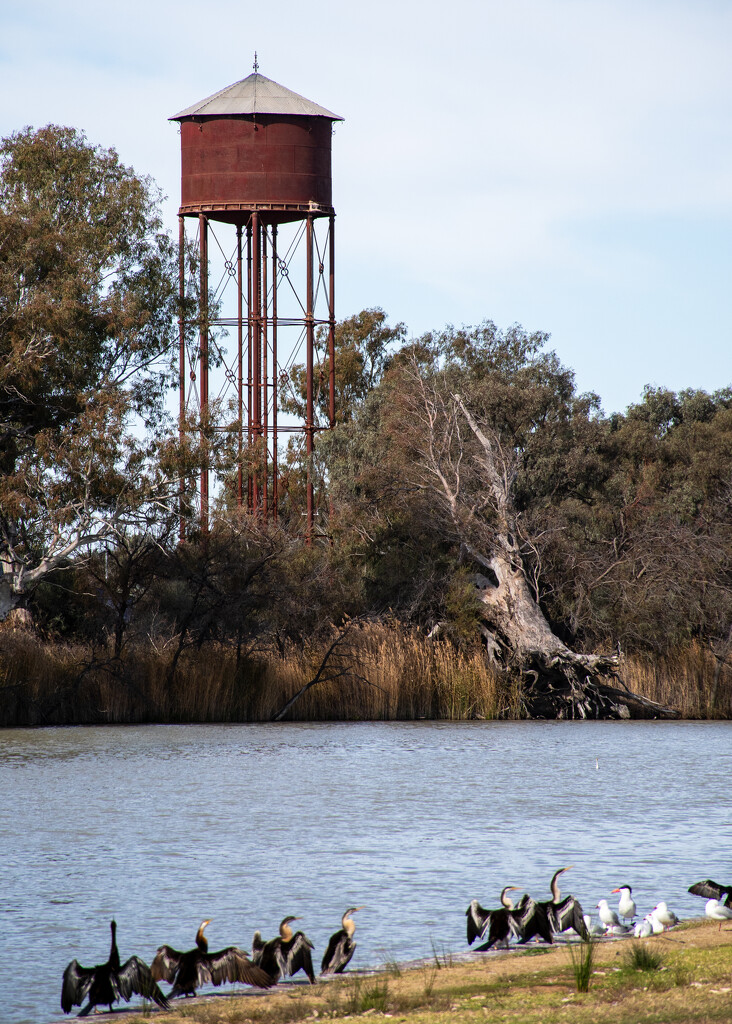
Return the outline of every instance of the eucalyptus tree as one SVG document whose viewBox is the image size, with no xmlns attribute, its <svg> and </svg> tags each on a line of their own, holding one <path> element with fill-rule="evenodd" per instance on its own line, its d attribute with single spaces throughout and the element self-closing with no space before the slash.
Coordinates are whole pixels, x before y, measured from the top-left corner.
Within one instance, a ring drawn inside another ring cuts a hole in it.
<svg viewBox="0 0 732 1024">
<path fill-rule="evenodd" d="M 363 310 L 336 323 L 334 336 L 335 420 L 338 425 L 350 422 L 371 393 L 380 383 L 396 352 L 403 343 L 406 333 L 405 324 L 390 325 L 385 311 L 377 307 Z M 324 509 L 328 484 L 328 469 L 325 454 L 330 442 L 326 428 L 329 424 L 330 357 L 328 351 L 328 328 L 320 326 L 316 335 L 316 364 L 314 377 L 313 404 L 314 423 L 319 432 L 309 472 L 314 482 L 318 509 Z M 306 500 L 307 461 L 303 436 L 293 433 L 280 469 L 281 514 L 294 525 L 299 525 L 300 512 Z M 290 369 L 280 388 L 280 404 L 283 412 L 297 416 L 301 422 L 306 419 L 307 377 L 305 364 L 295 364 Z"/>
<path fill-rule="evenodd" d="M 578 649 L 555 629 L 545 610 L 547 582 L 543 569 L 544 529 L 558 527 L 540 513 L 570 499 L 593 503 L 601 493 L 608 471 L 604 449 L 610 427 L 601 415 L 596 395 L 577 395 L 573 375 L 546 347 L 547 336 L 514 326 L 503 332 L 488 320 L 476 328 L 448 329 L 423 336 L 398 351 L 375 393 L 363 404 L 353 422 L 333 437 L 331 469 L 336 500 L 342 502 L 349 531 L 360 530 L 371 579 L 387 561 L 392 569 L 388 604 L 395 604 L 394 576 L 401 574 L 402 593 L 432 614 L 462 594 L 463 611 L 470 602 L 472 619 L 483 638 L 487 656 L 497 665 L 522 676 L 527 707 L 532 713 L 580 716 L 624 713 L 616 686 L 617 652 L 594 653 Z"/>
<path fill-rule="evenodd" d="M 335 411 L 337 424 L 351 420 L 370 392 L 379 385 L 395 354 L 403 346 L 407 327 L 402 323 L 391 326 L 384 311 L 377 307 L 363 310 L 337 323 L 334 336 L 335 366 Z M 314 390 L 314 410 L 318 427 L 328 426 L 328 383 L 330 375 L 330 359 L 327 349 L 327 328 L 320 327 L 317 334 L 317 344 L 319 357 Z M 306 366 L 297 363 L 289 372 L 287 386 L 281 393 L 282 409 L 305 419 L 307 388 Z"/>
<path fill-rule="evenodd" d="M 114 150 L 91 145 L 81 131 L 50 124 L 39 129 L 24 128 L 0 142 L 0 619 L 25 602 L 30 590 L 53 569 L 124 527 L 143 528 L 155 519 L 157 502 L 169 503 L 172 482 L 154 466 L 154 437 L 163 419 L 163 399 L 170 382 L 170 355 L 177 331 L 177 251 L 170 237 L 162 228 L 159 191 L 151 180 L 123 164 Z"/>
</svg>

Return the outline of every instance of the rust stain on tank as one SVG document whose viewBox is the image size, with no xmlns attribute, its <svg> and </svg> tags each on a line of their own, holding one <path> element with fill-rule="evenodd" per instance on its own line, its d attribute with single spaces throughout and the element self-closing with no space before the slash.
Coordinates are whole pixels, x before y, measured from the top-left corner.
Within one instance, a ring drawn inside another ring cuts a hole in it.
<svg viewBox="0 0 732 1024">
<path fill-rule="evenodd" d="M 270 117 L 255 121 L 236 118 L 211 119 L 200 123 L 184 122 L 181 126 L 181 206 L 188 207 L 234 202 L 255 205 L 261 203 L 315 203 L 329 207 L 332 202 L 331 167 L 331 124 L 320 118 L 276 119 Z"/>
</svg>

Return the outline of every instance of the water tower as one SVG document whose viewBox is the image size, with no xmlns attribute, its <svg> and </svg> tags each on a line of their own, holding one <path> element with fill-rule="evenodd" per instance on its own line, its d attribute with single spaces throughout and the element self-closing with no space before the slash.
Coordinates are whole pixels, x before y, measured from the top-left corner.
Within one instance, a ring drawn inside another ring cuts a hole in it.
<svg viewBox="0 0 732 1024">
<path fill-rule="evenodd" d="M 192 335 L 193 321 L 180 321 L 180 430 L 207 428 L 211 404 L 228 392 L 229 406 L 235 405 L 239 463 L 236 501 L 254 514 L 277 516 L 279 493 L 279 441 L 282 434 L 300 433 L 307 457 L 307 538 L 312 538 L 315 512 L 312 463 L 315 442 L 316 338 L 326 338 L 329 367 L 328 382 L 319 379 L 316 386 L 327 393 L 329 427 L 335 423 L 334 362 L 334 215 L 331 180 L 331 140 L 334 122 L 342 118 L 258 73 L 256 61 L 254 73 L 169 118 L 180 123 L 182 172 L 179 222 L 181 298 L 186 294 L 186 221 L 195 223 L 200 260 L 199 309 Z M 281 388 L 287 385 L 289 368 L 304 355 L 307 397 L 303 421 L 295 424 L 278 417 Z M 223 262 L 223 280 L 235 287 L 236 305 L 229 317 L 211 291 L 219 286 L 210 280 L 214 249 Z M 210 468 L 203 465 L 200 480 L 201 528 L 208 529 Z M 236 339 L 236 353 L 211 352 L 223 330 Z M 219 367 L 220 386 L 210 375 L 211 365 Z M 287 330 L 294 343 L 282 344 Z M 214 381 L 216 396 L 209 394 L 210 381 Z"/>
</svg>

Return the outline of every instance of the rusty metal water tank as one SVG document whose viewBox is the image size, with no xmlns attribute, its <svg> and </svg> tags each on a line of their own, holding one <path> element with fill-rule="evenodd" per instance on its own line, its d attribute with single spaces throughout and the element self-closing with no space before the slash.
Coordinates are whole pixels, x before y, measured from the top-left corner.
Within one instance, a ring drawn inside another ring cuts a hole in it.
<svg viewBox="0 0 732 1024">
<path fill-rule="evenodd" d="M 209 219 L 242 224 L 252 210 L 259 210 L 264 220 L 273 223 L 300 219 L 308 213 L 327 214 L 332 210 L 331 161 L 332 123 L 343 118 L 256 72 L 169 118 L 180 123 L 182 180 L 180 215 L 189 216 L 205 213 Z"/>
</svg>

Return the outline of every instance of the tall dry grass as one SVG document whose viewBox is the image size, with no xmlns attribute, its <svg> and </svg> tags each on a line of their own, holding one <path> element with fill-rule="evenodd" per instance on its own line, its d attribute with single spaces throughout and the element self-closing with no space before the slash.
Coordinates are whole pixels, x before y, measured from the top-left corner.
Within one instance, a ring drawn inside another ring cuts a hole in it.
<svg viewBox="0 0 732 1024">
<path fill-rule="evenodd" d="M 732 664 L 720 665 L 709 650 L 697 642 L 664 656 L 655 658 L 635 655 L 625 658 L 621 674 L 627 686 L 640 695 L 677 710 L 683 719 L 732 719 Z"/>
<path fill-rule="evenodd" d="M 416 631 L 405 629 L 396 624 L 376 623 L 354 627 L 344 642 L 345 654 L 333 656 L 333 670 L 345 673 L 334 681 L 322 683 L 308 691 L 292 709 L 290 716 L 293 720 L 348 720 L 352 719 L 385 720 L 443 719 L 458 720 L 481 718 L 512 717 L 518 714 L 518 694 L 513 686 L 487 665 L 480 651 L 464 654 L 445 641 L 427 639 Z M 288 658 L 288 681 L 292 694 L 314 676 L 322 658 L 322 649 L 314 649 L 294 663 Z"/>
<path fill-rule="evenodd" d="M 106 649 L 91 650 L 81 645 L 46 644 L 27 631 L 0 630 L 0 727 L 74 724 L 169 722 L 253 722 L 270 720 L 319 673 L 328 642 L 284 652 L 262 651 L 237 660 L 234 650 L 221 646 L 183 652 L 170 682 L 171 651 L 142 645 L 126 650 L 123 660 L 114 660 Z M 521 715 L 518 687 L 486 665 L 480 650 L 462 654 L 445 640 L 431 640 L 396 623 L 353 624 L 324 669 L 322 681 L 304 692 L 285 717 L 291 721 L 517 718 Z M 678 710 L 683 718 L 732 718 L 732 671 L 718 672 L 715 660 L 698 645 L 654 661 L 638 657 L 626 658 L 623 675 L 628 686 L 642 695 Z"/>
<path fill-rule="evenodd" d="M 284 656 L 270 650 L 238 660 L 231 648 L 207 646 L 204 651 L 188 650 L 181 656 L 170 684 L 170 654 L 147 645 L 129 649 L 122 660 L 115 660 L 104 650 L 92 652 L 81 645 L 48 645 L 26 632 L 0 632 L 0 726 L 162 721 L 171 722 L 268 721 L 318 673 L 328 643 L 287 651 Z M 433 641 L 391 623 L 353 626 L 326 666 L 323 680 L 306 692 L 287 715 L 288 720 L 468 719 L 473 718 L 517 717 L 519 704 L 516 688 L 487 667 L 479 651 L 463 655 L 445 641 Z"/>
</svg>

